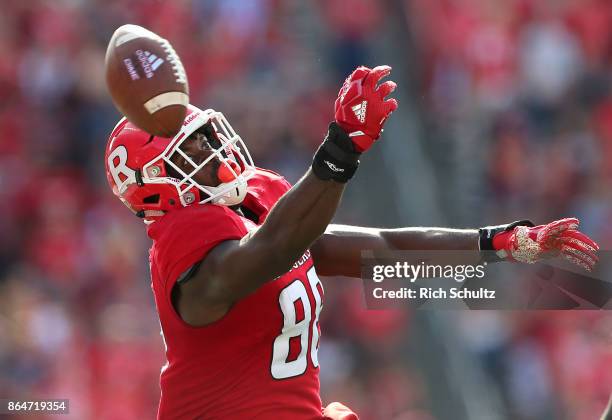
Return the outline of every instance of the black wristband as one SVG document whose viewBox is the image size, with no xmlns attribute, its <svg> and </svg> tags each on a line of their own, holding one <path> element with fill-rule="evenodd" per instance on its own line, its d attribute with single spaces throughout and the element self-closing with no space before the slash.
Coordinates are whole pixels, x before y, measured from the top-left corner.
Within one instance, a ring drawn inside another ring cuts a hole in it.
<svg viewBox="0 0 612 420">
<path fill-rule="evenodd" d="M 356 171 L 359 164 L 359 159 L 360 153 L 354 151 L 353 141 L 337 123 L 331 122 L 326 137 L 314 156 L 312 164 L 312 171 L 320 180 L 333 180 L 338 182 L 345 183 L 352 178 Z"/>
<path fill-rule="evenodd" d="M 482 257 L 481 261 L 492 262 L 498 262 L 503 260 L 503 258 L 499 257 L 496 253 L 491 251 L 495 251 L 493 244 L 493 238 L 499 233 L 512 230 L 518 226 L 527 226 L 531 227 L 535 226 L 530 220 L 520 220 L 508 224 L 484 227 L 479 229 L 479 251 L 489 251 L 487 252 L 482 252 Z"/>
</svg>

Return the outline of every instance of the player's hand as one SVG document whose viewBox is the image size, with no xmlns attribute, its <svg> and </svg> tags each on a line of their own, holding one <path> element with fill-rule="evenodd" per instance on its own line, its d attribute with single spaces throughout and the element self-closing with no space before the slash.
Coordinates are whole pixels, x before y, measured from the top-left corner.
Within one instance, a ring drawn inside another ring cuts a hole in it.
<svg viewBox="0 0 612 420">
<path fill-rule="evenodd" d="M 363 66 L 358 67 L 345 81 L 335 102 L 335 119 L 338 124 L 350 137 L 357 152 L 365 152 L 379 138 L 384 124 L 388 117 L 398 106 L 398 102 L 394 99 L 384 99 L 396 89 L 396 82 L 388 81 L 378 85 L 380 80 L 390 74 L 391 66 L 376 66 L 373 70 Z"/>
<path fill-rule="evenodd" d="M 505 252 L 508 259 L 526 263 L 534 263 L 542 259 L 559 255 L 590 272 L 598 260 L 596 253 L 600 248 L 593 240 L 583 233 L 577 230 L 580 221 L 575 218 L 566 218 L 543 225 L 533 227 L 519 226 L 510 231 L 498 233 L 493 240 L 493 245 L 496 250 Z"/>
</svg>

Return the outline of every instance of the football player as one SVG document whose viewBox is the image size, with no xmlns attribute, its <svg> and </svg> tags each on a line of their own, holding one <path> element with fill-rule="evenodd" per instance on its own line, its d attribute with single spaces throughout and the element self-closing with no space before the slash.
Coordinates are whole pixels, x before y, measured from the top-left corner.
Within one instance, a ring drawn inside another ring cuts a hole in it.
<svg viewBox="0 0 612 420">
<path fill-rule="evenodd" d="M 219 419 L 357 419 L 356 413 L 336 402 L 323 408 L 319 394 L 319 361 L 317 355 L 320 340 L 319 315 L 323 304 L 324 290 L 318 275 L 360 276 L 360 253 L 362 249 L 423 250 L 495 250 L 499 259 L 533 262 L 549 254 L 561 254 L 589 270 L 596 262 L 597 244 L 577 230 L 577 219 L 565 219 L 538 227 L 526 221 L 475 230 L 427 228 L 382 229 L 329 225 L 345 187 L 358 168 L 359 159 L 380 136 L 385 122 L 398 105 L 395 99 L 386 98 L 397 87 L 393 81 L 379 82 L 392 71 L 387 65 L 373 68 L 359 67 L 345 80 L 335 103 L 335 117 L 306 174 L 293 186 L 272 171 L 254 167 L 246 146 L 221 113 L 190 106 L 182 130 L 173 138 L 155 138 L 122 119 L 111 133 L 106 150 L 106 172 L 113 191 L 146 225 L 152 244 L 149 257 L 153 291 L 166 346 L 167 363 L 161 373 L 160 419 L 210 418 Z"/>
</svg>

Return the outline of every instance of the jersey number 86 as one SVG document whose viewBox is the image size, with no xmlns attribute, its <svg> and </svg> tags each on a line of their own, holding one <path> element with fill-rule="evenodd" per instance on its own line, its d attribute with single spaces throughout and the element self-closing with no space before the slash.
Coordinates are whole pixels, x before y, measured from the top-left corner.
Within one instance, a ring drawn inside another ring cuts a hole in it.
<svg viewBox="0 0 612 420">
<path fill-rule="evenodd" d="M 315 369 L 319 366 L 317 353 L 319 342 L 319 316 L 322 306 L 322 298 L 323 288 L 314 268 L 313 266 L 307 272 L 307 280 L 313 295 L 315 308 L 314 319 L 312 323 L 311 303 L 304 283 L 297 278 L 279 293 L 279 305 L 284 317 L 284 324 L 281 332 L 274 341 L 271 368 L 271 376 L 276 379 L 285 379 L 301 375 L 306 371 L 308 363 L 308 349 L 310 343 L 310 359 Z M 290 350 L 290 342 L 292 338 L 300 342 L 300 350 L 298 356 L 292 360 L 288 361 Z M 298 312 L 296 308 L 299 303 L 303 309 L 303 318 L 298 320 Z"/>
</svg>

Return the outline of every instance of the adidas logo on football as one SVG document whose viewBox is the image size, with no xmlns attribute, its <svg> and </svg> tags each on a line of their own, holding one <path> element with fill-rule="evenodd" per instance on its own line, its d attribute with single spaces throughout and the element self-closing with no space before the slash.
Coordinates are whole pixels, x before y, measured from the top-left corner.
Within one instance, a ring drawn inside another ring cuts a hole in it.
<svg viewBox="0 0 612 420">
<path fill-rule="evenodd" d="M 365 122 L 366 115 L 367 101 L 362 101 L 361 104 L 358 104 L 352 107 L 351 108 L 360 122 L 363 123 Z"/>
<path fill-rule="evenodd" d="M 136 55 L 147 78 L 151 78 L 154 76 L 154 72 L 164 63 L 164 60 L 149 52 L 150 51 L 137 50 Z"/>
<path fill-rule="evenodd" d="M 145 51 L 145 55 L 147 59 L 151 65 L 151 68 L 154 72 L 162 63 L 163 65 L 164 60 L 151 53 L 147 51 Z"/>
</svg>

